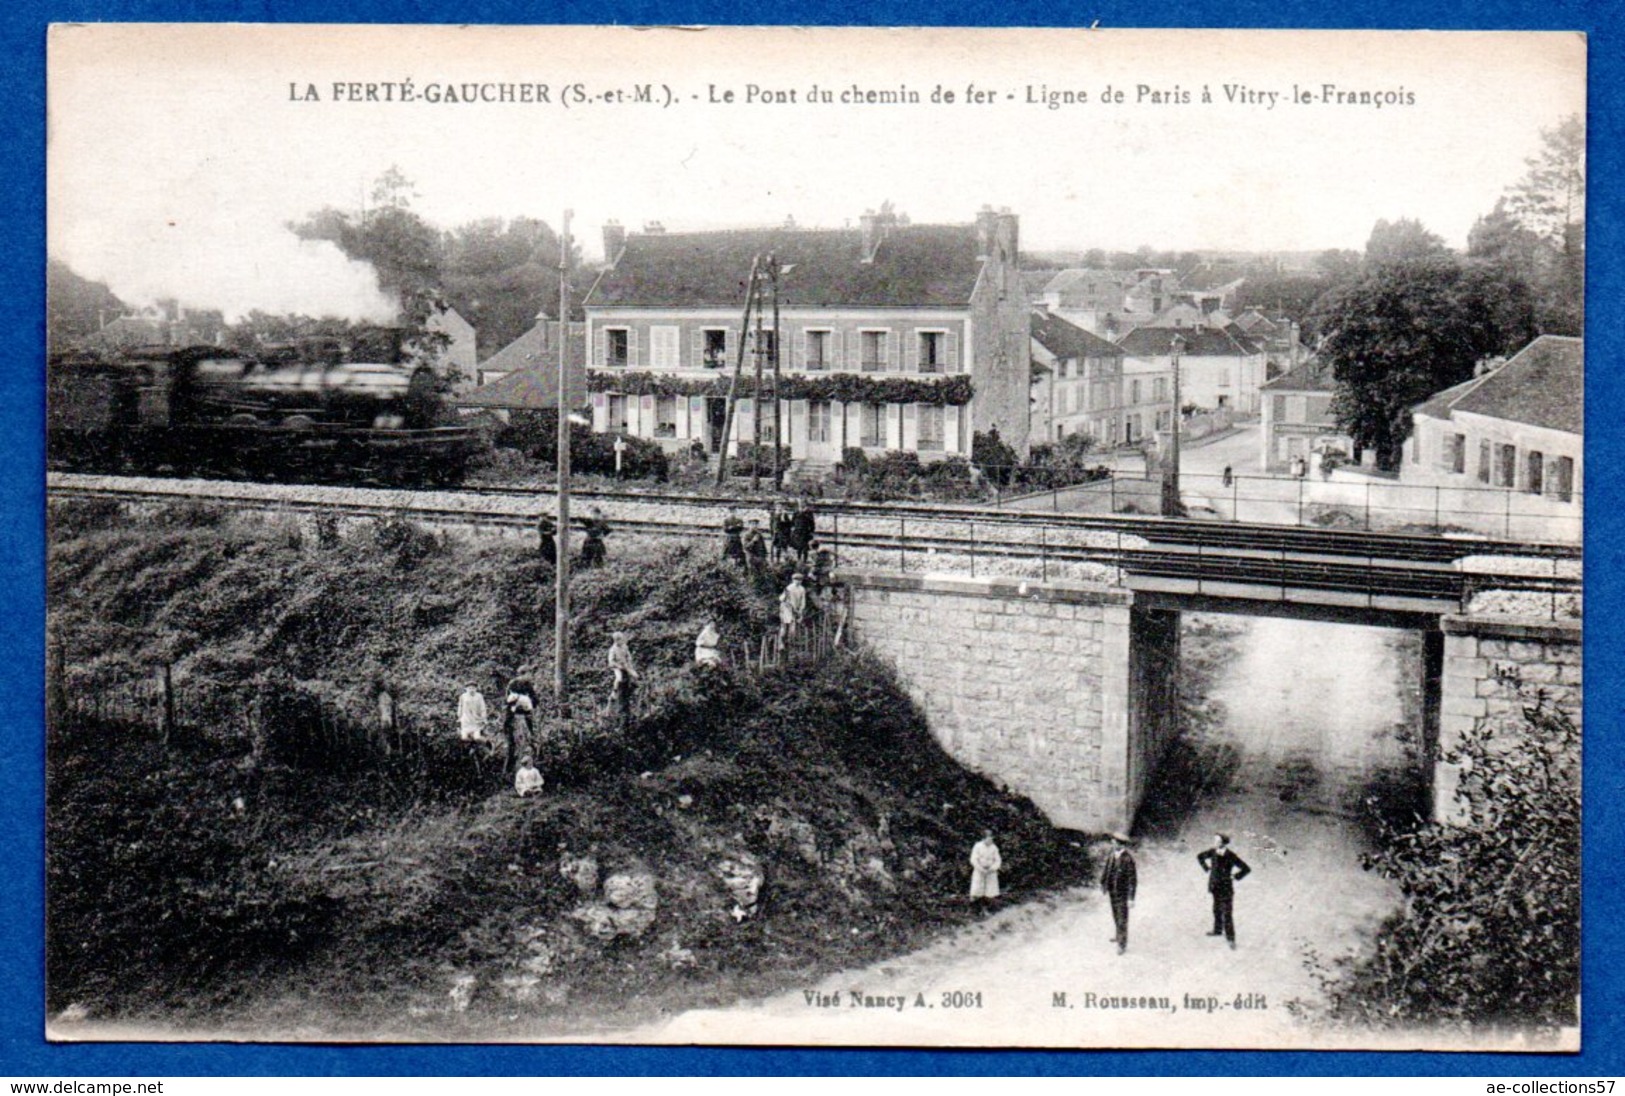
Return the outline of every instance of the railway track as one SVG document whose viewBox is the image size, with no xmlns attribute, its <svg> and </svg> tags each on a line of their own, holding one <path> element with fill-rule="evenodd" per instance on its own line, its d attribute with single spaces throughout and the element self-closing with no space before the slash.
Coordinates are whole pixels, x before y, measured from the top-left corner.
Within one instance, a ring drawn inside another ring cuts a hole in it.
<svg viewBox="0 0 1625 1096">
<path fill-rule="evenodd" d="M 1483 580 L 1457 565 L 1466 557 L 1518 556 L 1522 573 L 1494 574 L 1494 588 L 1561 596 L 1580 593 L 1579 548 L 1329 530 L 1228 525 L 1212 522 L 1121 516 L 1054 515 L 992 511 L 970 506 L 839 502 L 819 505 L 820 535 L 843 563 L 921 571 L 1023 574 L 1044 578 L 1085 577 L 1136 584 L 1138 580 L 1323 592 L 1352 596 L 1460 604 Z M 159 504 L 199 500 L 268 512 L 370 518 L 404 515 L 430 523 L 529 531 L 552 494 L 510 487 L 455 491 L 381 490 L 206 481 L 145 480 L 52 474 L 46 484 L 51 497 Z M 693 539 L 718 538 L 721 516 L 731 508 L 750 515 L 763 509 L 731 496 L 672 496 L 602 490 L 580 492 L 581 503 L 604 507 L 618 535 Z"/>
</svg>

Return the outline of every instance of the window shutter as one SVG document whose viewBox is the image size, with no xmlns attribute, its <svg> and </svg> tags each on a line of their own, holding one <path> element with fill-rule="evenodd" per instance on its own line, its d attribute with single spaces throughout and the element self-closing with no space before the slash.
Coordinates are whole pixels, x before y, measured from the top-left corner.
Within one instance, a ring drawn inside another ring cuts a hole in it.
<svg viewBox="0 0 1625 1096">
<path fill-rule="evenodd" d="M 627 332 L 627 362 L 629 367 L 636 368 L 641 365 L 638 331 L 637 327 L 628 327 Z"/>
<path fill-rule="evenodd" d="M 830 331 L 828 340 L 829 358 L 829 369 L 838 370 L 843 368 L 844 360 L 842 353 L 842 332 L 838 330 Z"/>
<path fill-rule="evenodd" d="M 754 440 L 751 435 L 754 424 L 753 411 L 753 401 L 749 398 L 743 398 L 736 401 L 734 416 L 734 436 L 736 441 L 750 441 Z"/>
<path fill-rule="evenodd" d="M 602 392 L 592 393 L 591 399 L 593 426 L 594 431 L 600 433 L 607 432 L 609 415 L 607 394 Z"/>
<path fill-rule="evenodd" d="M 729 327 L 724 329 L 724 349 L 725 365 L 732 367 L 738 352 L 738 332 L 734 329 Z"/>
<path fill-rule="evenodd" d="M 880 410 L 884 427 L 881 441 L 886 449 L 902 449 L 902 414 L 901 405 L 895 404 L 880 404 Z"/>
<path fill-rule="evenodd" d="M 902 432 L 901 447 L 906 450 L 918 450 L 918 419 L 919 405 L 910 403 L 902 406 Z"/>
<path fill-rule="evenodd" d="M 917 329 L 913 329 L 909 334 L 903 357 L 904 363 L 903 370 L 912 373 L 919 372 L 921 332 Z"/>
<path fill-rule="evenodd" d="M 960 416 L 962 408 L 955 406 L 948 406 L 943 409 L 943 442 L 945 452 L 951 455 L 960 452 Z"/>
<path fill-rule="evenodd" d="M 829 441 L 838 457 L 847 445 L 846 438 L 847 406 L 839 401 L 831 401 L 830 405 L 829 430 Z"/>
<path fill-rule="evenodd" d="M 957 331 L 949 330 L 944 337 L 945 348 L 944 355 L 945 364 L 944 371 L 948 373 L 958 372 L 958 335 Z"/>
<path fill-rule="evenodd" d="M 595 329 L 595 365 L 607 365 L 608 361 L 607 346 L 607 332 L 602 326 Z"/>
<path fill-rule="evenodd" d="M 790 364 L 792 367 L 805 368 L 808 362 L 808 333 L 806 328 L 797 328 L 796 340 L 792 357 Z"/>
<path fill-rule="evenodd" d="M 694 328 L 691 334 L 691 360 L 689 364 L 690 368 L 700 368 L 704 366 L 704 344 L 705 336 L 703 328 Z"/>
<path fill-rule="evenodd" d="M 781 436 L 781 445 L 786 439 L 790 444 L 792 458 L 805 458 L 808 441 L 808 400 L 793 400 L 789 402 L 789 421 L 788 438 Z"/>
</svg>

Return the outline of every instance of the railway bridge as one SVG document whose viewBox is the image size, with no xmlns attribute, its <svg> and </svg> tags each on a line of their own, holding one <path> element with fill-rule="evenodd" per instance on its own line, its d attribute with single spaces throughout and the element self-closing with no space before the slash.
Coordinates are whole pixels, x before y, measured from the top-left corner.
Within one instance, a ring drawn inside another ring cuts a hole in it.
<svg viewBox="0 0 1625 1096">
<path fill-rule="evenodd" d="M 1464 732 L 1483 722 L 1517 717 L 1535 688 L 1579 719 L 1581 684 L 1581 560 L 1578 546 L 1122 515 L 1044 514 L 956 505 L 819 504 L 819 536 L 835 552 L 838 578 L 851 596 L 851 634 L 894 662 L 944 747 L 962 763 L 1032 798 L 1059 825 L 1092 831 L 1130 827 L 1157 760 L 1175 730 L 1181 615 L 1189 611 L 1276 615 L 1414 630 L 1423 636 L 1420 675 L 1427 759 L 1438 815 L 1447 812 L 1456 774 L 1443 758 Z M 554 500 L 546 488 L 418 491 L 48 474 L 50 497 L 103 499 L 135 512 L 178 502 L 206 503 L 298 521 L 364 522 L 399 515 L 476 535 L 528 538 Z M 615 524 L 617 551 L 634 551 L 637 538 L 713 538 L 727 515 L 766 517 L 760 500 L 613 491 L 582 492 Z"/>
<path fill-rule="evenodd" d="M 1030 798 L 1058 825 L 1093 832 L 1130 829 L 1158 759 L 1177 730 L 1181 613 L 1219 612 L 1384 626 L 1420 632 L 1422 656 L 1415 670 L 1423 702 L 1424 775 L 1431 783 L 1435 818 L 1451 818 L 1458 770 L 1445 759 L 1464 733 L 1484 723 L 1518 718 L 1537 690 L 1579 720 L 1581 699 L 1580 561 L 1577 548 L 1171 521 L 1161 531 L 1140 526 L 1136 547 L 1120 554 L 1110 575 L 1088 580 L 952 573 L 903 553 L 912 568 L 846 568 L 838 573 L 851 598 L 853 635 L 894 663 L 945 749 L 961 763 Z"/>
</svg>

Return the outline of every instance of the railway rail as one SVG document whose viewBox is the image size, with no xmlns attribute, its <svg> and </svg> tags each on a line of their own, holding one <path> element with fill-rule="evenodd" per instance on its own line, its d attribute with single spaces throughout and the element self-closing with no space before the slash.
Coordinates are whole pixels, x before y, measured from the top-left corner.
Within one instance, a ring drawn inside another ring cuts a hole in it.
<svg viewBox="0 0 1625 1096">
<path fill-rule="evenodd" d="M 1136 516 L 1025 514 L 966 506 L 837 502 L 819 504 L 820 537 L 845 564 L 955 573 L 1101 578 L 1134 586 L 1145 580 L 1277 590 L 1317 591 L 1361 598 L 1461 605 L 1477 589 L 1528 591 L 1557 599 L 1580 594 L 1578 547 L 1289 527 L 1250 526 Z M 51 473 L 46 486 L 52 498 L 101 498 L 127 503 L 162 504 L 193 500 L 268 512 L 370 518 L 405 515 L 428 523 L 529 530 L 551 502 L 551 493 L 508 488 L 444 491 L 355 489 L 209 481 L 150 480 Z M 762 513 L 762 506 L 730 496 L 674 496 L 590 489 L 577 495 L 584 503 L 603 506 L 619 535 L 717 539 L 722 514 L 733 508 L 744 514 Z M 1468 557 L 1490 558 L 1494 577 L 1478 575 L 1460 565 Z M 1510 574 L 1494 568 L 1495 557 L 1518 557 Z"/>
</svg>

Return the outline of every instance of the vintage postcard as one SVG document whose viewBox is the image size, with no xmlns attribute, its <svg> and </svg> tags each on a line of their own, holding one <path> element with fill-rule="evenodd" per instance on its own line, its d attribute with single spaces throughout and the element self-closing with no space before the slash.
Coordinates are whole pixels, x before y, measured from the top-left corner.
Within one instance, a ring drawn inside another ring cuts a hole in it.
<svg viewBox="0 0 1625 1096">
<path fill-rule="evenodd" d="M 56 25 L 48 53 L 47 1003 L 41 1020 L 52 1040 L 575 1042 L 1011 1047 L 1578 1049 L 1586 39 L 1557 33 L 167 25 Z"/>
</svg>

